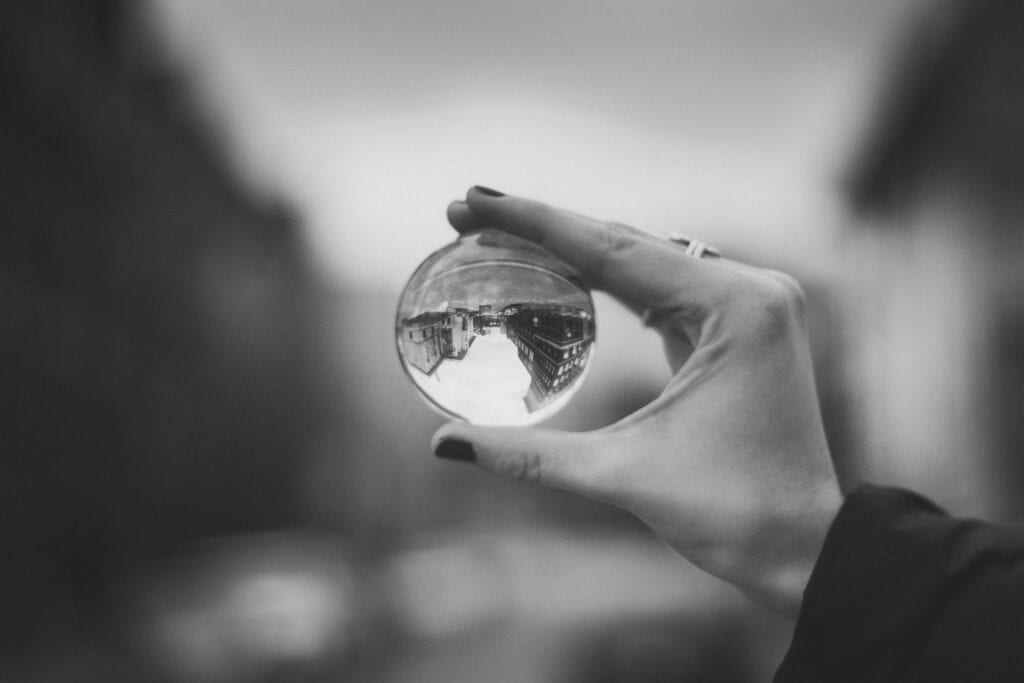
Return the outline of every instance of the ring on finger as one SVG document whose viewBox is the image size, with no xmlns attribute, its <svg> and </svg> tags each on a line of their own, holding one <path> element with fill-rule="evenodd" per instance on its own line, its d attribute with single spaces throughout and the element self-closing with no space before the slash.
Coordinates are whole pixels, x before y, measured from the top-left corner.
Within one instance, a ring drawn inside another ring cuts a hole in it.
<svg viewBox="0 0 1024 683">
<path fill-rule="evenodd" d="M 702 241 L 682 234 L 678 232 L 673 232 L 668 235 L 668 240 L 686 247 L 684 253 L 695 258 L 709 257 L 719 257 L 721 254 L 719 249 L 708 244 Z"/>
</svg>

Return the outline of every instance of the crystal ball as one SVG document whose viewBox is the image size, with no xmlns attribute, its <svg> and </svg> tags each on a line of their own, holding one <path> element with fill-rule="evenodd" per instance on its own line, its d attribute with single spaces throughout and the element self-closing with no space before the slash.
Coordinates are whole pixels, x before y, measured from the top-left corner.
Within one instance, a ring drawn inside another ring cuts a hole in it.
<svg viewBox="0 0 1024 683">
<path fill-rule="evenodd" d="M 493 228 L 468 233 L 430 255 L 415 271 L 400 296 L 395 323 L 396 346 L 403 370 L 429 405 L 444 416 L 484 425 L 530 425 L 548 418 L 564 407 L 578 390 L 589 370 L 594 353 L 595 321 L 592 297 L 572 267 L 532 242 Z"/>
</svg>

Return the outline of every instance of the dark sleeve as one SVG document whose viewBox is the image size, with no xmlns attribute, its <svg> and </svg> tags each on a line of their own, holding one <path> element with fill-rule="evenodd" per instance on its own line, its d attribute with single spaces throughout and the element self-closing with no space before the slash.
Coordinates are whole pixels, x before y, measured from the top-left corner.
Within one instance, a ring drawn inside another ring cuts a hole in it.
<svg viewBox="0 0 1024 683">
<path fill-rule="evenodd" d="M 775 677 L 775 683 L 812 682 L 945 682 L 1024 681 L 1024 529 L 999 526 L 950 517 L 925 498 L 904 490 L 863 485 L 848 495 L 827 536 L 822 552 L 808 584 L 791 646 Z"/>
</svg>

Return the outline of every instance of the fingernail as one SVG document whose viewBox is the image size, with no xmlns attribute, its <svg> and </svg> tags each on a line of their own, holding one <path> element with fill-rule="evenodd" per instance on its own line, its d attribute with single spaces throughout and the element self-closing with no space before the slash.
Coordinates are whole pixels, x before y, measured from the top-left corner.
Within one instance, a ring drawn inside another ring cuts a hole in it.
<svg viewBox="0 0 1024 683">
<path fill-rule="evenodd" d="M 502 197 L 507 196 L 501 192 L 484 186 L 476 185 L 475 188 L 477 191 L 488 196 L 495 197 Z"/>
<path fill-rule="evenodd" d="M 435 450 L 435 455 L 440 458 L 468 462 L 475 462 L 476 458 L 472 444 L 467 442 L 455 439 L 445 439 L 440 442 Z"/>
</svg>

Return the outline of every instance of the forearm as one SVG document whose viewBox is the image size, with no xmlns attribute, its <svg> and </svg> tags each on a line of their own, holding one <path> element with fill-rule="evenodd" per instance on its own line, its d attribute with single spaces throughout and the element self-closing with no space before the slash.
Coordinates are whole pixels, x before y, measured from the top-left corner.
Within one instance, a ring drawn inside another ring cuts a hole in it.
<svg viewBox="0 0 1024 683">
<path fill-rule="evenodd" d="M 1024 638 L 1024 533 L 1021 529 L 995 526 L 976 521 L 950 518 L 928 500 L 904 490 L 862 486 L 849 495 L 832 526 L 806 591 L 792 646 L 775 681 L 927 681 L 931 682 L 1024 680 L 1024 663 L 1019 656 Z"/>
</svg>

